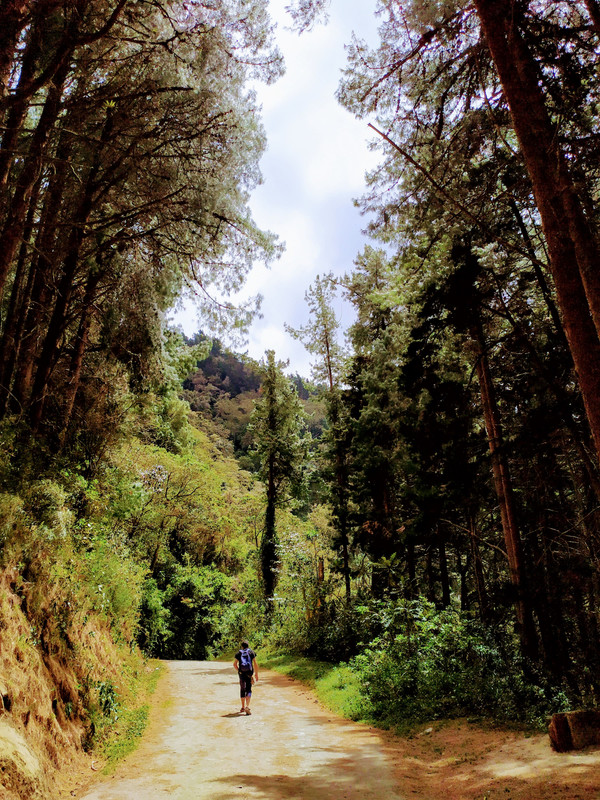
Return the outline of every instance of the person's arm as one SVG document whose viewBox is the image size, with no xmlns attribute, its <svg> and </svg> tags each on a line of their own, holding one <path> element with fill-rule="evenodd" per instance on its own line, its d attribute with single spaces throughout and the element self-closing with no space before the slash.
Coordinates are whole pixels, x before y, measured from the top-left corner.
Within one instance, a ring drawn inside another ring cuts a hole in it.
<svg viewBox="0 0 600 800">
<path fill-rule="evenodd" d="M 255 657 L 252 662 L 253 664 L 254 673 L 253 677 L 256 682 L 259 678 L 258 673 L 258 668 L 257 663 Z"/>
<path fill-rule="evenodd" d="M 233 667 L 238 673 L 239 669 L 238 660 L 236 659 L 234 659 L 233 663 Z"/>
</svg>

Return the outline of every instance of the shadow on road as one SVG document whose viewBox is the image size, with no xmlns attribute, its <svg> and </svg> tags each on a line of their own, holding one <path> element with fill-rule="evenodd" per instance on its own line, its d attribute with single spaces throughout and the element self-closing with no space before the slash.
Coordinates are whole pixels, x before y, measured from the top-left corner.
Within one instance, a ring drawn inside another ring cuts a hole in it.
<svg viewBox="0 0 600 800">
<path fill-rule="evenodd" d="M 215 786 L 215 791 L 211 796 L 212 800 L 231 800 L 231 786 L 236 786 L 249 792 L 252 797 L 259 796 L 267 800 L 357 800 L 361 798 L 373 798 L 373 794 L 364 788 L 353 785 L 352 775 L 329 765 L 322 775 L 311 775 L 293 776 L 282 774 L 275 774 L 264 776 L 238 774 L 218 779 L 214 783 L 227 783 L 226 789 L 220 790 Z M 389 798 L 397 798 L 395 794 Z"/>
</svg>

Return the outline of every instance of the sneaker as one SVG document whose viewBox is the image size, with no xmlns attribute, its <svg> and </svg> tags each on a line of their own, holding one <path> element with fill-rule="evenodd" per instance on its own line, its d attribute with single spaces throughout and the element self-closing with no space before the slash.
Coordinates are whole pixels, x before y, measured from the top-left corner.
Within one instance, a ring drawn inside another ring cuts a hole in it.
<svg viewBox="0 0 600 800">
<path fill-rule="evenodd" d="M 251 711 L 249 707 L 246 707 L 245 711 L 246 715 L 251 715 Z"/>
</svg>

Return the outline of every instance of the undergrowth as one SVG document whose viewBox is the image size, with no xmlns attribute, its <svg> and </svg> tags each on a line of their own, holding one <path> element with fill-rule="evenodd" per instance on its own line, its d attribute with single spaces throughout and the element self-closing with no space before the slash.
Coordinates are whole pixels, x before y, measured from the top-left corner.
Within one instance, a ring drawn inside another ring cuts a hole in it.
<svg viewBox="0 0 600 800">
<path fill-rule="evenodd" d="M 146 671 L 141 675 L 137 684 L 135 697 L 130 705 L 121 705 L 117 697 L 110 712 L 113 716 L 113 723 L 95 749 L 105 759 L 106 763 L 102 771 L 106 775 L 112 774 L 120 761 L 136 749 L 147 726 L 150 708 L 149 699 L 156 689 L 157 684 L 165 666 L 159 661 L 150 661 Z"/>
<path fill-rule="evenodd" d="M 364 701 L 360 678 L 347 664 L 336 665 L 293 654 L 267 651 L 259 656 L 260 666 L 288 676 L 312 688 L 320 701 L 335 713 L 346 718 L 358 721 L 369 721 L 367 706 Z"/>
<path fill-rule="evenodd" d="M 532 729 L 544 730 L 548 715 L 569 709 L 572 702 L 565 687 L 523 660 L 514 637 L 508 629 L 486 627 L 469 615 L 451 608 L 440 610 L 422 597 L 414 600 L 396 599 L 377 601 L 347 609 L 340 625 L 333 619 L 327 620 L 327 658 L 339 632 L 338 657 L 329 663 L 311 658 L 319 632 L 313 631 L 307 645 L 310 655 L 290 653 L 291 648 L 277 650 L 262 657 L 263 664 L 313 687 L 322 702 L 334 711 L 350 719 L 366 721 L 386 729 L 404 730 L 422 722 L 460 717 L 476 717 L 507 725 L 520 724 Z M 349 657 L 343 656 L 352 640 L 356 651 Z"/>
</svg>

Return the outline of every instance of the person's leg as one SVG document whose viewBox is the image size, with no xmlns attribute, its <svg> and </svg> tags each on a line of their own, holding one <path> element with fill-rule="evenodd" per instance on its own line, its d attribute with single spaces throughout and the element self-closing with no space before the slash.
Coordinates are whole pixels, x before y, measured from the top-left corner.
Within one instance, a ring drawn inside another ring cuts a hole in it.
<svg viewBox="0 0 600 800">
<path fill-rule="evenodd" d="M 246 704 L 246 684 L 244 678 L 240 674 L 239 678 L 240 686 L 240 690 L 241 704 L 240 713 L 245 712 Z"/>
<path fill-rule="evenodd" d="M 245 713 L 249 715 L 251 712 L 250 708 L 250 704 L 252 693 L 252 675 L 247 676 L 246 693 L 246 706 Z"/>
</svg>

